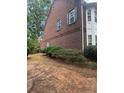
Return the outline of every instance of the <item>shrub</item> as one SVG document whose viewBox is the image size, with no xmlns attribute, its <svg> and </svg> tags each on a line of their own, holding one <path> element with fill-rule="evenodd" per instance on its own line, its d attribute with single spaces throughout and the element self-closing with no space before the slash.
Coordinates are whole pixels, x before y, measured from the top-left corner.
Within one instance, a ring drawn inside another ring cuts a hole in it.
<svg viewBox="0 0 124 93">
<path fill-rule="evenodd" d="M 41 48 L 40 52 L 43 53 L 45 53 L 45 48 Z"/>
<path fill-rule="evenodd" d="M 40 53 L 41 52 L 41 48 L 39 47 L 36 48 L 36 53 Z"/>
<path fill-rule="evenodd" d="M 80 64 L 78 63 L 84 63 L 85 59 L 80 51 L 72 49 L 66 49 L 54 46 L 53 46 L 46 48 L 42 51 L 45 52 L 48 56 L 57 58 L 65 60 L 67 62 L 76 63 Z"/>
<path fill-rule="evenodd" d="M 54 52 L 62 48 L 55 46 L 51 46 L 46 48 L 42 51 L 45 52 L 48 56 L 52 56 Z"/>
<path fill-rule="evenodd" d="M 28 46 L 27 49 L 27 57 L 30 52 L 30 50 Z"/>
<path fill-rule="evenodd" d="M 92 60 L 97 61 L 97 46 L 89 46 L 85 48 L 84 51 L 84 56 Z"/>
<path fill-rule="evenodd" d="M 77 63 L 81 63 L 83 61 L 83 57 L 79 51 L 71 49 L 62 49 L 58 50 L 53 54 L 60 58 L 66 60 L 68 62 Z M 56 53 L 56 54 L 55 55 L 55 53 Z"/>
<path fill-rule="evenodd" d="M 32 54 L 40 52 L 41 48 L 40 50 L 40 45 L 37 39 L 28 39 L 27 42 L 27 54 Z"/>
</svg>

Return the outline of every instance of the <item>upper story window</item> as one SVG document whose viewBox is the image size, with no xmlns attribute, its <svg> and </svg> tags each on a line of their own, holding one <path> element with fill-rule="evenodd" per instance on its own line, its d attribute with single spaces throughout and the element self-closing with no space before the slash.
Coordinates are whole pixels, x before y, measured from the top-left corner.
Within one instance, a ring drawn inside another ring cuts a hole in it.
<svg viewBox="0 0 124 93">
<path fill-rule="evenodd" d="M 87 13 L 88 17 L 88 21 L 91 21 L 91 10 L 89 9 Z"/>
<path fill-rule="evenodd" d="M 96 23 L 97 21 L 97 11 L 95 9 L 94 14 L 94 19 Z"/>
<path fill-rule="evenodd" d="M 77 16 L 77 9 L 75 8 L 71 10 L 68 14 L 68 18 L 67 21 L 68 19 L 68 24 L 72 24 L 76 22 Z"/>
<path fill-rule="evenodd" d="M 62 22 L 63 21 L 59 20 L 56 22 L 56 29 L 57 31 L 61 30 Z"/>
<path fill-rule="evenodd" d="M 92 35 L 88 35 L 88 45 L 92 45 Z"/>
</svg>

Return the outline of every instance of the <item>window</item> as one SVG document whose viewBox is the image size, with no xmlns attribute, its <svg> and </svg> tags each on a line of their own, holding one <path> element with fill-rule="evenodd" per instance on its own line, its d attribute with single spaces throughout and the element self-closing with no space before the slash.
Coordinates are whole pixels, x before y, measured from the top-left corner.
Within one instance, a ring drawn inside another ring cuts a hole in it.
<svg viewBox="0 0 124 93">
<path fill-rule="evenodd" d="M 46 47 L 49 47 L 50 45 L 49 41 L 48 43 L 47 41 Z"/>
<path fill-rule="evenodd" d="M 62 25 L 62 21 L 60 20 L 59 19 L 56 23 L 56 30 L 59 31 L 60 30 Z"/>
<path fill-rule="evenodd" d="M 68 13 L 68 18 L 67 21 L 68 19 L 68 24 L 72 24 L 76 22 L 77 12 L 76 13 L 76 8 L 72 10 Z"/>
<path fill-rule="evenodd" d="M 95 42 L 97 46 L 97 36 L 95 34 Z"/>
<path fill-rule="evenodd" d="M 87 14 L 88 16 L 88 21 L 91 21 L 91 10 L 89 9 Z"/>
<path fill-rule="evenodd" d="M 88 35 L 88 45 L 92 45 L 92 35 Z"/>
<path fill-rule="evenodd" d="M 95 9 L 94 14 L 95 18 L 94 16 L 95 22 L 97 22 L 97 11 Z"/>
</svg>

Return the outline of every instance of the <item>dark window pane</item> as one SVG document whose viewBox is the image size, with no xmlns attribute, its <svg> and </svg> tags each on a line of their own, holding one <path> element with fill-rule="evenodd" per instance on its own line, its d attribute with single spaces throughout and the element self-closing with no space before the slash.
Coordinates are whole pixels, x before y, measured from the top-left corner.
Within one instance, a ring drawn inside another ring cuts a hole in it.
<svg viewBox="0 0 124 93">
<path fill-rule="evenodd" d="M 88 21 L 91 21 L 91 16 L 88 16 Z"/>
</svg>

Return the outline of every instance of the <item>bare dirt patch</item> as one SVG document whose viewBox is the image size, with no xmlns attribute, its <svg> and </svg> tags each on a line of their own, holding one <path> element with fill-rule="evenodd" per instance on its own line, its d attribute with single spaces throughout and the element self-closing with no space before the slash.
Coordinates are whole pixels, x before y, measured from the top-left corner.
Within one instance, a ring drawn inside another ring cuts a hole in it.
<svg viewBox="0 0 124 93">
<path fill-rule="evenodd" d="M 28 73 L 27 71 L 28 77 L 28 93 L 96 93 L 96 70 L 91 69 L 87 68 L 81 68 L 71 65 L 64 64 L 55 60 L 51 59 L 47 57 L 42 54 L 35 54 L 33 55 L 29 55 L 27 66 L 28 66 Z"/>
</svg>

